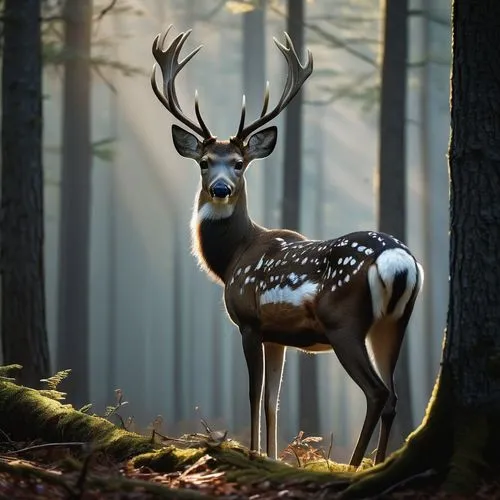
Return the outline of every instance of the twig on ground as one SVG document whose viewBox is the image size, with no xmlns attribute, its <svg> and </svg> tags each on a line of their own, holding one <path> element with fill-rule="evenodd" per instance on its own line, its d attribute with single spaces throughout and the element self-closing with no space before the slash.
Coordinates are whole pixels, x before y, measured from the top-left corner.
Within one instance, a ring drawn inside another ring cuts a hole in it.
<svg viewBox="0 0 500 500">
<path fill-rule="evenodd" d="M 34 451 L 42 449 L 50 448 L 55 447 L 53 448 L 64 447 L 81 447 L 89 443 L 85 442 L 64 442 L 60 443 L 47 443 L 36 445 L 30 446 L 23 448 L 7 452 L 6 455 L 15 455 L 20 454 L 26 452 Z"/>
</svg>

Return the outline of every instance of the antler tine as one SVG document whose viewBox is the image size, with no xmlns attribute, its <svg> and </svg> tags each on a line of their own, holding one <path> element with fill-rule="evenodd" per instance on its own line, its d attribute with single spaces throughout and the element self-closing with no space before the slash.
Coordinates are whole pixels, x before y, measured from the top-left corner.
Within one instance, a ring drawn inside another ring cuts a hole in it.
<svg viewBox="0 0 500 500">
<path fill-rule="evenodd" d="M 266 87 L 264 95 L 264 100 L 262 110 L 260 115 L 260 119 L 261 118 L 266 114 L 269 102 L 270 94 L 270 85 L 268 80 L 266 83 Z"/>
<path fill-rule="evenodd" d="M 245 95 L 243 95 L 242 100 L 242 106 L 240 120 L 238 130 L 236 137 L 239 137 L 242 131 L 243 131 L 245 119 L 246 111 L 246 99 Z"/>
<path fill-rule="evenodd" d="M 199 107 L 198 91 L 196 89 L 195 94 L 195 113 L 198 121 L 200 125 L 203 130 L 203 136 L 205 139 L 213 137 L 205 123 L 202 117 Z"/>
<path fill-rule="evenodd" d="M 290 102 L 300 89 L 305 81 L 311 75 L 313 68 L 313 61 L 312 54 L 308 49 L 306 63 L 302 65 L 291 40 L 285 31 L 285 45 L 281 44 L 278 40 L 274 39 L 275 43 L 284 56 L 288 67 L 287 79 L 280 99 L 275 107 L 267 114 L 267 109 L 269 97 L 269 90 L 267 86 L 262 113 L 260 117 L 240 131 L 237 136 L 240 140 L 244 140 L 249 135 L 256 130 L 276 117 Z"/>
<path fill-rule="evenodd" d="M 154 93 L 160 101 L 169 112 L 186 126 L 205 139 L 211 138 L 212 135 L 201 117 L 197 96 L 195 96 L 195 111 L 199 126 L 184 114 L 178 101 L 175 86 L 175 80 L 178 74 L 182 69 L 198 52 L 203 46 L 197 47 L 179 62 L 179 56 L 184 44 L 191 32 L 191 29 L 181 33 L 175 37 L 165 49 L 163 48 L 168 34 L 173 26 L 171 24 L 163 34 L 158 34 L 155 38 L 152 47 L 152 53 L 158 65 L 154 64 L 151 76 L 151 82 Z M 156 81 L 156 65 L 160 67 L 163 79 L 163 92 L 161 92 Z"/>
</svg>

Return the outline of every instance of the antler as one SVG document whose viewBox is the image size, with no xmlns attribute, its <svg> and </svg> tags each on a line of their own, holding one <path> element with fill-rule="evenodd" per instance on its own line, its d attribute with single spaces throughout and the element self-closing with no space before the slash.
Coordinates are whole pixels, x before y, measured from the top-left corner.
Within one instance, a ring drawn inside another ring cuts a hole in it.
<svg viewBox="0 0 500 500">
<path fill-rule="evenodd" d="M 163 34 L 158 34 L 153 42 L 152 53 L 162 72 L 163 82 L 163 93 L 158 87 L 156 80 L 156 71 L 157 63 L 154 64 L 151 76 L 151 85 L 156 96 L 169 112 L 186 126 L 206 140 L 214 138 L 202 118 L 199 108 L 198 96 L 195 92 L 195 112 L 199 125 L 195 123 L 183 113 L 178 101 L 175 88 L 175 80 L 178 74 L 182 69 L 196 54 L 202 47 L 201 45 L 195 49 L 182 60 L 179 63 L 179 58 L 180 52 L 191 31 L 181 32 L 168 46 L 165 50 L 163 48 L 166 38 L 172 27 L 171 24 Z"/>
<path fill-rule="evenodd" d="M 311 75 L 313 68 L 313 61 L 312 54 L 308 49 L 306 63 L 302 66 L 289 35 L 285 31 L 285 45 L 281 44 L 275 37 L 273 39 L 278 48 L 285 57 L 288 67 L 287 78 L 281 98 L 275 107 L 266 115 L 269 102 L 269 82 L 267 82 L 264 98 L 263 106 L 260 117 L 246 127 L 244 126 L 246 109 L 245 108 L 245 95 L 243 99 L 241 115 L 238 131 L 234 139 L 242 141 L 253 132 L 276 117 L 290 102 L 300 89 L 307 78 Z"/>
</svg>

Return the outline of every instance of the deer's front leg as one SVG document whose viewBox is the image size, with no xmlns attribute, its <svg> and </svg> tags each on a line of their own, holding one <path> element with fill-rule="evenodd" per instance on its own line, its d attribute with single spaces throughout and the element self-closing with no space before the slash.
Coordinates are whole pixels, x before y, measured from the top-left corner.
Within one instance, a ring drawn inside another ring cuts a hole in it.
<svg viewBox="0 0 500 500">
<path fill-rule="evenodd" d="M 264 343 L 265 361 L 265 384 L 264 405 L 266 421 L 267 454 L 269 458 L 277 460 L 277 412 L 283 371 L 285 358 L 286 347 L 278 344 L 270 343 Z"/>
<path fill-rule="evenodd" d="M 253 329 L 248 327 L 242 327 L 240 330 L 242 337 L 243 348 L 248 370 L 249 380 L 249 393 L 251 420 L 251 438 L 250 449 L 259 452 L 261 452 L 260 437 L 261 404 L 264 373 L 264 359 L 262 339 L 259 333 Z"/>
</svg>

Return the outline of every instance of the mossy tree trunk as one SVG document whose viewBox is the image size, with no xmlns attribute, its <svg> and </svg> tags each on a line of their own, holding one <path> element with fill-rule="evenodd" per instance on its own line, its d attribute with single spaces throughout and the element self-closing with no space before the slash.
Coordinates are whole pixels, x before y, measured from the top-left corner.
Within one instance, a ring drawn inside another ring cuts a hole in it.
<svg viewBox="0 0 500 500">
<path fill-rule="evenodd" d="M 497 261 L 500 244 L 500 3 L 496 0 L 455 0 L 453 7 L 453 56 L 451 102 L 451 137 L 449 149 L 450 191 L 450 299 L 441 373 L 424 423 L 409 439 L 407 445 L 381 466 L 371 470 L 345 492 L 345 498 L 354 498 L 381 491 L 406 478 L 430 469 L 443 474 L 445 489 L 463 492 L 474 488 L 491 463 L 499 465 L 500 435 L 498 425 L 500 414 L 500 268 Z"/>
</svg>

